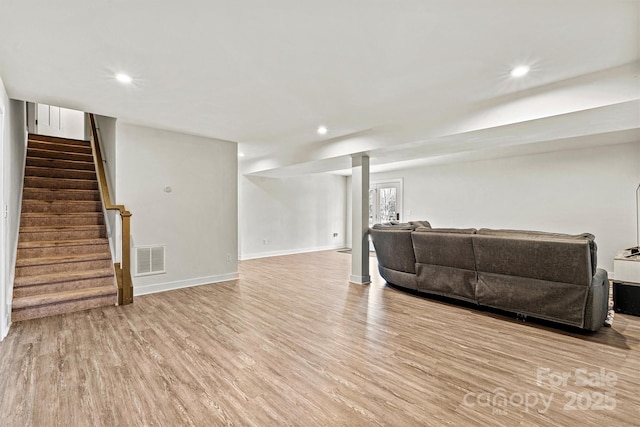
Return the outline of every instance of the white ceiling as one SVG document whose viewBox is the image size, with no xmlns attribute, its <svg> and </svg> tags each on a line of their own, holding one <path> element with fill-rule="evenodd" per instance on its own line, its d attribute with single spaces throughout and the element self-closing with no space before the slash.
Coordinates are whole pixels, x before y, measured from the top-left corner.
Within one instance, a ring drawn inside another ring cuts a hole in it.
<svg viewBox="0 0 640 427">
<path fill-rule="evenodd" d="M 640 127 L 640 0 L 326 0 L 314 2 L 297 0 L 178 1 L 76 0 L 0 0 L 0 75 L 11 98 L 40 102 L 111 116 L 127 122 L 238 142 L 243 172 L 276 175 L 343 170 L 353 153 L 368 152 L 374 165 L 405 164 L 419 160 L 482 157 L 552 149 L 637 140 Z M 509 76 L 510 68 L 519 64 L 531 65 L 530 74 L 518 80 Z M 118 71 L 132 75 L 134 83 L 123 87 L 113 77 Z M 321 123 L 330 129 L 326 136 L 314 132 Z"/>
</svg>

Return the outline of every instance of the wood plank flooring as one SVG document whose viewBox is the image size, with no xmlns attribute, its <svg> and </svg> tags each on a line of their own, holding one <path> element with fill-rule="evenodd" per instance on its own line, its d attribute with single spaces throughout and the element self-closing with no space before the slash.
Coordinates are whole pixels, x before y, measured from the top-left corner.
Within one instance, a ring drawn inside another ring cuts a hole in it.
<svg viewBox="0 0 640 427">
<path fill-rule="evenodd" d="M 132 306 L 102 308 L 16 323 L 0 346 L 0 423 L 4 426 L 462 426 L 467 425 L 498 426 L 638 426 L 640 410 L 640 317 L 617 314 L 613 326 L 592 334 L 532 322 L 520 323 L 515 318 L 416 296 L 384 285 L 376 271 L 371 286 L 349 285 L 350 255 L 331 251 L 240 262 L 240 280 L 138 297 Z"/>
</svg>

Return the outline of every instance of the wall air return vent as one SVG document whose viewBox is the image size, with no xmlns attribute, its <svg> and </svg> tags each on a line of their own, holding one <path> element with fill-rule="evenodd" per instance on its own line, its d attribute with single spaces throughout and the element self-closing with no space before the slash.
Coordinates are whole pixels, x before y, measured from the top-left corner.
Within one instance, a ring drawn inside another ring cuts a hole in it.
<svg viewBox="0 0 640 427">
<path fill-rule="evenodd" d="M 165 273 L 165 246 L 159 246 L 140 246 L 135 248 L 135 276 L 141 276 L 155 274 Z"/>
</svg>

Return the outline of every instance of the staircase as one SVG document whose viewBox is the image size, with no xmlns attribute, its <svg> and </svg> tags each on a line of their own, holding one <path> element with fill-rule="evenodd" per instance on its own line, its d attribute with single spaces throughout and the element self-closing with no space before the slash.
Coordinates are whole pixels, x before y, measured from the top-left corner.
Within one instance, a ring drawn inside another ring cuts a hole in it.
<svg viewBox="0 0 640 427">
<path fill-rule="evenodd" d="M 117 290 L 96 175 L 90 143 L 84 141 L 30 134 L 28 142 L 21 217 L 13 294 L 12 322 L 117 304 Z"/>
</svg>

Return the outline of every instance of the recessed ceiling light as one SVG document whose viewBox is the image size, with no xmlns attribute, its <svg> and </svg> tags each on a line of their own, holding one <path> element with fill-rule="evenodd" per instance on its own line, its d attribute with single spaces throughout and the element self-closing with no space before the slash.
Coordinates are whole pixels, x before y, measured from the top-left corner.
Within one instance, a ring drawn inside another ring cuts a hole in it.
<svg viewBox="0 0 640 427">
<path fill-rule="evenodd" d="M 521 65 L 516 67 L 512 69 L 510 73 L 512 77 L 521 77 L 525 75 L 530 71 L 529 67 L 525 65 Z"/>
<path fill-rule="evenodd" d="M 238 152 L 238 157 L 244 157 L 245 155 L 246 154 L 242 152 Z"/>
<path fill-rule="evenodd" d="M 327 127 L 323 126 L 320 126 L 317 128 L 317 132 L 322 135 L 325 135 L 328 131 Z"/>
<path fill-rule="evenodd" d="M 118 73 L 115 77 L 119 82 L 127 84 L 132 82 L 133 78 L 128 75 L 122 73 Z"/>
</svg>

